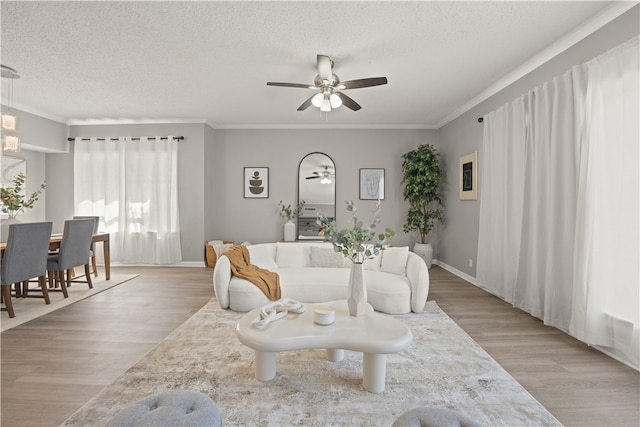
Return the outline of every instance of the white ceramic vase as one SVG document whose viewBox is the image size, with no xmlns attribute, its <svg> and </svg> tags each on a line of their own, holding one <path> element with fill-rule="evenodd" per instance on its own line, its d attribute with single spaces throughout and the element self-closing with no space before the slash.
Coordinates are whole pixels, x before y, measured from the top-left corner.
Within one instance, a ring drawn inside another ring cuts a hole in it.
<svg viewBox="0 0 640 427">
<path fill-rule="evenodd" d="M 413 250 L 413 252 L 423 258 L 428 268 L 430 269 L 432 264 L 433 252 L 433 246 L 429 243 L 415 243 Z"/>
<path fill-rule="evenodd" d="M 9 231 L 9 226 L 12 224 L 17 224 L 22 222 L 16 219 L 16 217 L 9 217 L 0 221 L 0 241 L 3 242 L 7 242 Z"/>
<path fill-rule="evenodd" d="M 363 267 L 363 263 L 353 263 L 351 269 L 349 279 L 347 295 L 347 300 L 350 316 L 359 316 L 363 315 L 367 304 L 367 296 L 366 287 L 364 282 Z"/>
<path fill-rule="evenodd" d="M 295 241 L 295 224 L 290 220 L 288 220 L 284 225 L 284 241 Z"/>
</svg>

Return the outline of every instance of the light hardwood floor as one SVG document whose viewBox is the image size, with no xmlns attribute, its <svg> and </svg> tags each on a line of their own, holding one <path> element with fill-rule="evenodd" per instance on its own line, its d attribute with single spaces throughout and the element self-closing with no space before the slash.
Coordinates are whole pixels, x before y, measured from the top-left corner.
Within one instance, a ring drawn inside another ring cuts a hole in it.
<svg viewBox="0 0 640 427">
<path fill-rule="evenodd" d="M 141 274 L 138 278 L 77 303 L 2 333 L 1 426 L 57 426 L 103 388 L 112 382 L 212 298 L 211 270 L 203 268 L 153 268 L 118 268 L 113 271 Z M 640 426 L 640 374 L 618 362 L 552 328 L 440 268 L 431 268 L 431 287 L 429 296 L 558 419 L 567 426 Z"/>
</svg>

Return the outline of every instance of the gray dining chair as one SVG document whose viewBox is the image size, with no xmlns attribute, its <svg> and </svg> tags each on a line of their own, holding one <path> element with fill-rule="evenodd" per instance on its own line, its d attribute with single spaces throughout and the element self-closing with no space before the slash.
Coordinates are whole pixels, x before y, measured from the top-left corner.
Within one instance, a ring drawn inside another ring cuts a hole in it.
<svg viewBox="0 0 640 427">
<path fill-rule="evenodd" d="M 46 305 L 50 303 L 45 277 L 47 269 L 47 256 L 52 228 L 52 222 L 40 222 L 35 223 L 10 224 L 7 245 L 3 255 L 0 271 L 0 278 L 2 297 L 5 303 L 6 310 L 11 318 L 15 317 L 11 296 L 11 285 L 22 283 L 27 290 L 29 279 L 37 277 Z"/>
<path fill-rule="evenodd" d="M 90 254 L 91 264 L 94 276 L 97 277 L 98 275 L 97 265 L 95 253 L 95 244 L 92 240 L 90 247 Z M 73 219 L 92 219 L 95 221 L 94 224 L 93 234 L 97 234 L 99 226 L 99 222 L 100 218 L 99 216 L 74 216 Z"/>
<path fill-rule="evenodd" d="M 75 267 L 84 266 L 86 282 L 89 288 L 93 288 L 90 271 L 90 244 L 92 240 L 94 225 L 94 219 L 76 219 L 65 221 L 62 239 L 59 251 L 54 254 L 49 254 L 47 261 L 47 270 L 49 271 L 50 285 L 53 284 L 53 291 L 62 291 L 64 298 L 68 297 L 67 287 L 73 282 L 81 282 L 86 283 L 82 280 L 72 280 L 72 274 L 71 270 Z M 59 285 L 60 289 L 56 289 Z"/>
</svg>

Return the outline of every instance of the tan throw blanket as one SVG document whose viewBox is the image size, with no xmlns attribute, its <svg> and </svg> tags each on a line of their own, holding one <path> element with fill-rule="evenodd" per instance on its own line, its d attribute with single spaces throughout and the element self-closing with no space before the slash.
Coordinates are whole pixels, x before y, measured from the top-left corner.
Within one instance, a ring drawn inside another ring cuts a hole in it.
<svg viewBox="0 0 640 427">
<path fill-rule="evenodd" d="M 250 255 L 245 245 L 237 245 L 228 249 L 224 254 L 230 261 L 232 274 L 238 277 L 248 280 L 259 288 L 270 300 L 275 301 L 281 299 L 281 291 L 278 274 L 265 269 L 259 268 L 258 266 L 250 264 Z"/>
</svg>

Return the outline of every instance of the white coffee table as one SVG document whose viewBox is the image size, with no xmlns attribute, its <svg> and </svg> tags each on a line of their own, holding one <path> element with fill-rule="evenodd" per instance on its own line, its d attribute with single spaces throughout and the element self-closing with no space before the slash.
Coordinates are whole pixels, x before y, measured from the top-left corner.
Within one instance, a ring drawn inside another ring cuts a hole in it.
<svg viewBox="0 0 640 427">
<path fill-rule="evenodd" d="M 272 322 L 263 329 L 258 329 L 251 326 L 251 322 L 259 316 L 261 308 L 253 310 L 242 317 L 237 325 L 237 337 L 245 345 L 255 350 L 256 378 L 262 381 L 272 380 L 276 374 L 276 352 L 304 349 L 327 349 L 328 360 L 339 361 L 344 358 L 344 350 L 363 352 L 363 386 L 368 392 L 379 393 L 385 390 L 386 362 L 386 355 L 406 349 L 412 343 L 412 333 L 404 323 L 391 317 L 377 313 L 368 305 L 365 314 L 359 317 L 349 316 L 346 299 L 326 303 L 308 304 L 305 312 L 301 314 L 290 314 L 285 318 Z M 313 308 L 320 305 L 334 307 L 336 311 L 336 320 L 332 325 L 322 326 L 314 323 Z"/>
</svg>

